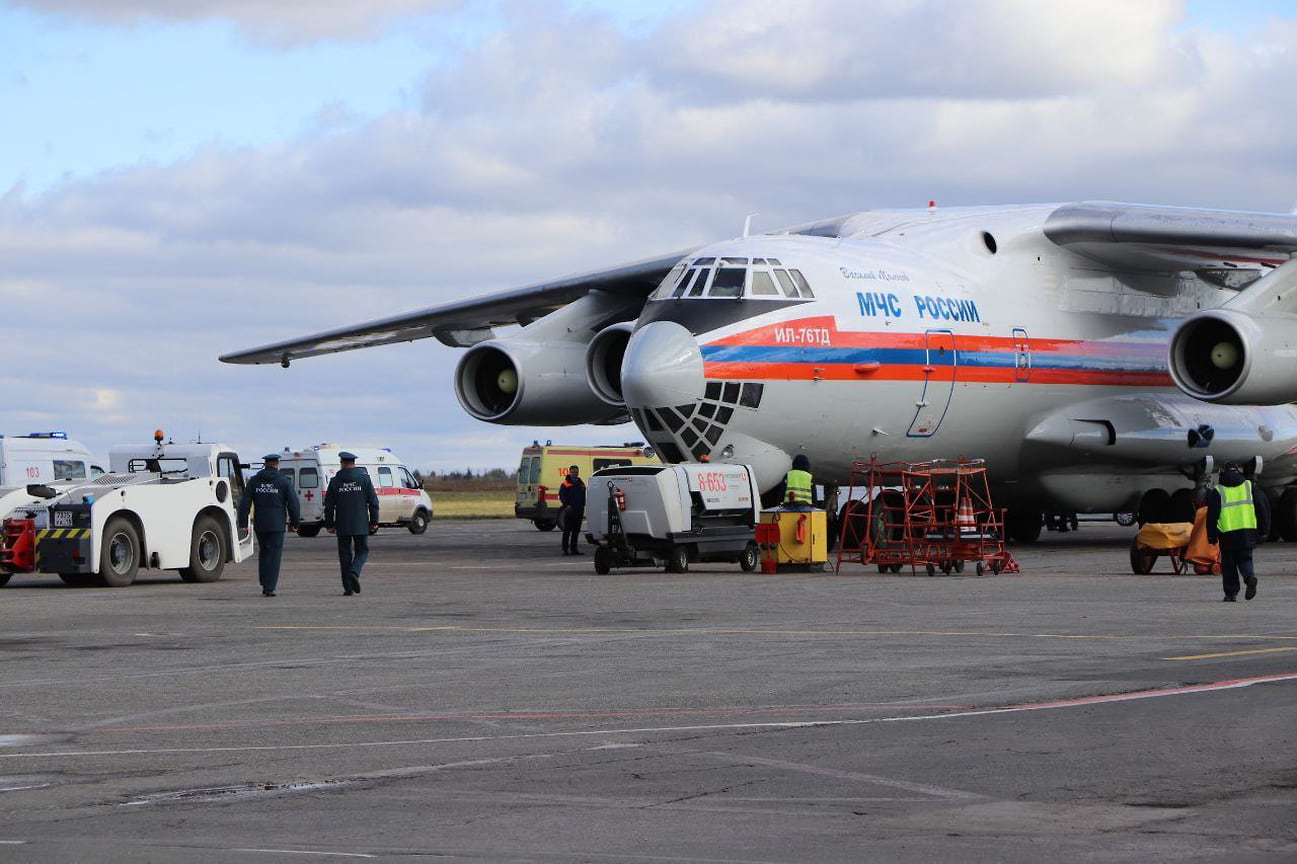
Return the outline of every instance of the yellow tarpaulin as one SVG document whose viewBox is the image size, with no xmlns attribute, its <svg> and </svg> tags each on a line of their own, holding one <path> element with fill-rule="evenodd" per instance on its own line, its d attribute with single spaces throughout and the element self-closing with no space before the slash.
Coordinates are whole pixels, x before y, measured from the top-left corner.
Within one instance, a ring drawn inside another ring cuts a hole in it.
<svg viewBox="0 0 1297 864">
<path fill-rule="evenodd" d="M 1194 527 L 1194 523 L 1183 522 L 1181 523 L 1147 523 L 1139 531 L 1137 537 L 1137 544 L 1146 549 L 1166 550 L 1182 548 L 1189 545 Z"/>
</svg>

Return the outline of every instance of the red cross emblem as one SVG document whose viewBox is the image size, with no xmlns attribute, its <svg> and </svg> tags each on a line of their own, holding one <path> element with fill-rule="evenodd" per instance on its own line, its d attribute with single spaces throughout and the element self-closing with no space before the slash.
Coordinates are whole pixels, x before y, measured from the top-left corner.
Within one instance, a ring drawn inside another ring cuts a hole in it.
<svg viewBox="0 0 1297 864">
<path fill-rule="evenodd" d="M 304 495 L 307 501 L 312 501 L 314 496 L 312 491 L 307 491 Z"/>
</svg>

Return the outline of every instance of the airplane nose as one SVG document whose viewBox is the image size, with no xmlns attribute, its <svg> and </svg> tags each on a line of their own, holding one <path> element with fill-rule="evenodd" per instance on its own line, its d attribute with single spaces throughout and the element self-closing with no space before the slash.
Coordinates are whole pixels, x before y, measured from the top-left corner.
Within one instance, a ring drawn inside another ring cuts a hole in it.
<svg viewBox="0 0 1297 864">
<path fill-rule="evenodd" d="M 691 404 L 703 396 L 705 386 L 702 355 L 696 339 L 688 329 L 674 322 L 659 321 L 647 324 L 634 332 L 626 348 L 622 368 L 622 384 L 624 397 L 628 406 L 638 408 Z"/>
</svg>

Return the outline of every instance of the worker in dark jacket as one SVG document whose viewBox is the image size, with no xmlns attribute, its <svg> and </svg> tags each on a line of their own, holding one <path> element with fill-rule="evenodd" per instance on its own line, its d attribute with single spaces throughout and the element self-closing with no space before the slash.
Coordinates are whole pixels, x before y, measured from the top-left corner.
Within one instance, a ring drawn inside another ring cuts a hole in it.
<svg viewBox="0 0 1297 864">
<path fill-rule="evenodd" d="M 572 465 L 559 490 L 559 496 L 561 507 L 559 519 L 562 530 L 562 549 L 564 555 L 578 555 L 582 554 L 578 548 L 578 537 L 584 514 L 586 495 L 586 488 L 579 475 L 579 466 Z"/>
<path fill-rule="evenodd" d="M 356 455 L 343 450 L 339 455 L 341 467 L 328 484 L 324 501 L 324 525 L 330 534 L 336 534 L 344 595 L 350 596 L 361 591 L 359 576 L 368 557 L 368 535 L 377 530 L 379 519 L 379 501 L 368 472 L 355 466 Z"/>
<path fill-rule="evenodd" d="M 1257 578 L 1254 573 L 1253 552 L 1259 538 L 1269 533 L 1269 514 L 1267 500 L 1263 492 L 1244 476 L 1238 462 L 1226 462 L 1215 489 L 1208 492 L 1208 512 L 1206 520 L 1209 542 L 1220 544 L 1221 570 L 1225 602 L 1235 602 L 1240 586 L 1240 576 L 1246 587 L 1245 599 L 1252 600 L 1257 594 Z"/>
<path fill-rule="evenodd" d="M 248 527 L 249 508 L 252 512 L 256 541 L 259 548 L 258 567 L 263 596 L 274 597 L 280 570 L 286 525 L 296 531 L 300 524 L 300 511 L 298 499 L 287 477 L 278 470 L 279 456 L 273 453 L 263 457 L 264 467 L 250 479 L 238 505 L 237 522 L 240 535 L 246 534 Z"/>
</svg>

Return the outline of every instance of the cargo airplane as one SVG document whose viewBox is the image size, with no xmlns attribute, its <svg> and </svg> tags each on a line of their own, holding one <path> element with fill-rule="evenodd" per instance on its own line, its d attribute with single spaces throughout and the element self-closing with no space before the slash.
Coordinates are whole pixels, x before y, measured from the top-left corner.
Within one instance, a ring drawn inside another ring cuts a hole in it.
<svg viewBox="0 0 1297 864">
<path fill-rule="evenodd" d="M 999 503 L 1009 504 L 1009 535 L 1027 541 L 1039 535 L 1042 512 L 1139 512 L 1144 520 L 1162 521 L 1223 460 L 1256 460 L 1285 539 L 1297 538 L 1297 334 L 1297 216 L 1091 202 L 1070 204 L 869 211 L 705 246 L 225 355 L 225 363 L 289 365 L 295 359 L 429 337 L 466 350 L 454 373 L 455 394 L 469 415 L 491 423 L 545 425 L 633 421 L 666 461 L 717 460 L 751 463 L 764 490 L 778 484 L 795 454 L 807 453 L 819 481 L 847 483 L 853 460 L 915 461 L 960 456 L 985 459 Z"/>
</svg>

